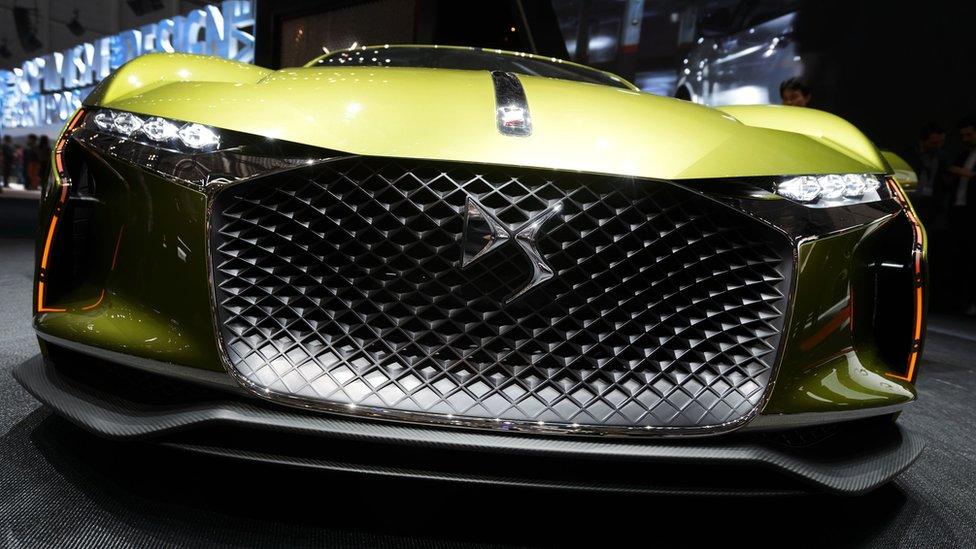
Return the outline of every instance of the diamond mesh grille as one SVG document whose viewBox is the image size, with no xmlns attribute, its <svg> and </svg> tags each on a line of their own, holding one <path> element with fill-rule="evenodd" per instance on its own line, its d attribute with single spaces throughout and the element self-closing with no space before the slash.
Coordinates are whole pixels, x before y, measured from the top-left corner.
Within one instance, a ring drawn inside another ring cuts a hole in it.
<svg viewBox="0 0 976 549">
<path fill-rule="evenodd" d="M 471 418 L 553 424 L 599 430 L 708 428 L 741 419 L 757 407 L 769 382 L 787 305 L 791 258 L 786 237 L 749 217 L 668 183 L 560 172 L 386 159 L 356 158 L 231 187 L 217 196 L 212 222 L 212 256 L 218 321 L 229 364 L 249 385 L 268 393 L 326 409 L 377 411 L 433 422 Z M 559 201 L 563 209 L 543 226 L 536 245 L 556 276 L 507 304 L 505 300 L 531 279 L 532 267 L 527 255 L 511 241 L 461 269 L 463 210 L 468 196 L 513 228 Z"/>
</svg>

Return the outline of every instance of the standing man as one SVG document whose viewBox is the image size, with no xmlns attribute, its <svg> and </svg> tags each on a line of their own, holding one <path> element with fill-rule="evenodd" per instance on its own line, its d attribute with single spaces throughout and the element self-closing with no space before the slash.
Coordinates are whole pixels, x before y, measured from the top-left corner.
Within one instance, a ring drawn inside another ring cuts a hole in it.
<svg viewBox="0 0 976 549">
<path fill-rule="evenodd" d="M 22 178 L 24 174 L 23 162 L 24 158 L 24 148 L 19 144 L 14 145 L 13 162 L 13 167 L 12 172 L 14 175 L 16 181 L 23 183 Z"/>
<path fill-rule="evenodd" d="M 0 161 L 2 161 L 2 173 L 0 173 L 2 177 L 2 181 L 0 181 L 0 189 L 9 187 L 9 180 L 13 168 L 14 158 L 14 152 L 11 135 L 6 135 L 3 137 L 2 150 L 2 154 L 0 154 Z"/>
<path fill-rule="evenodd" d="M 37 148 L 37 134 L 29 134 L 24 152 L 23 161 L 23 179 L 25 189 L 33 190 L 39 187 L 39 181 L 40 163 Z"/>
<path fill-rule="evenodd" d="M 924 225 L 931 230 L 939 227 L 948 229 L 948 197 L 946 192 L 948 172 L 951 163 L 948 155 L 943 147 L 946 139 L 946 133 L 943 127 L 934 122 L 929 122 L 921 127 L 915 147 L 906 158 L 918 177 L 918 185 L 912 193 L 912 202 Z"/>
<path fill-rule="evenodd" d="M 40 190 L 44 193 L 48 186 L 51 173 L 51 159 L 52 151 L 49 139 L 47 135 L 41 135 L 38 142 L 37 151 L 39 159 L 39 184 Z"/>
<path fill-rule="evenodd" d="M 960 121 L 958 128 L 963 148 L 948 171 L 956 177 L 956 185 L 951 197 L 951 208 L 950 221 L 957 245 L 958 271 L 957 288 L 961 291 L 963 314 L 976 316 L 976 116 L 967 116 Z"/>
<path fill-rule="evenodd" d="M 812 97 L 811 89 L 804 80 L 798 77 L 793 77 L 782 82 L 780 86 L 780 94 L 783 105 L 803 107 L 808 107 Z"/>
<path fill-rule="evenodd" d="M 959 134 L 963 149 L 956 158 L 955 163 L 948 170 L 958 178 L 956 187 L 954 203 L 955 206 L 965 206 L 969 203 L 976 201 L 976 195 L 971 192 L 971 188 L 976 179 L 976 117 L 965 117 L 958 125 Z"/>
<path fill-rule="evenodd" d="M 954 265 L 957 244 L 950 231 L 949 211 L 950 207 L 950 194 L 953 189 L 949 169 L 952 164 L 950 154 L 944 149 L 946 130 L 936 122 L 928 122 L 921 127 L 914 147 L 905 153 L 905 158 L 918 176 L 918 184 L 910 194 L 912 203 L 929 236 L 929 275 L 932 289 L 931 302 L 933 307 L 952 309 L 957 306 L 957 298 L 951 290 L 943 292 L 955 282 Z"/>
</svg>

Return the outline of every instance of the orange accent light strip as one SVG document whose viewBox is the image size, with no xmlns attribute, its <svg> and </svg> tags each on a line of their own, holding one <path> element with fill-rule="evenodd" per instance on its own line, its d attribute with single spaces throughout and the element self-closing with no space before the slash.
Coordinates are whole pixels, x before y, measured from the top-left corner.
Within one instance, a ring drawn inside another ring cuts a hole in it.
<svg viewBox="0 0 976 549">
<path fill-rule="evenodd" d="M 114 271 L 116 266 L 121 240 L 124 229 L 124 224 L 119 232 L 116 243 L 111 266 L 111 271 Z M 81 310 L 90 310 L 98 307 L 103 301 L 106 295 L 106 289 L 103 288 L 99 297 L 95 302 L 87 306 L 81 307 Z"/>
<path fill-rule="evenodd" d="M 921 261 L 924 244 L 921 224 L 899 185 L 893 179 L 889 178 L 887 184 L 893 196 L 902 206 L 911 225 L 914 239 L 913 250 L 913 278 L 915 290 L 913 294 L 914 304 L 914 323 L 913 338 L 906 373 L 902 375 L 887 373 L 888 377 L 909 382 L 913 381 L 921 347 L 924 296 Z"/>
<path fill-rule="evenodd" d="M 58 215 L 54 214 L 52 217 L 47 236 L 41 260 L 41 271 L 46 269 L 49 257 L 50 249 L 57 224 L 58 220 Z"/>
<path fill-rule="evenodd" d="M 84 109 L 79 109 L 71 120 L 70 120 L 60 138 L 56 144 L 55 149 L 55 162 L 59 177 L 62 176 L 64 169 L 62 157 L 63 150 L 66 144 L 71 132 L 84 114 Z"/>
<path fill-rule="evenodd" d="M 807 353 L 834 333 L 846 323 L 852 320 L 853 304 L 851 299 L 847 304 L 834 315 L 831 320 L 822 326 L 812 335 L 800 343 L 799 348 Z"/>
<path fill-rule="evenodd" d="M 38 312 L 63 312 L 66 310 L 62 308 L 51 308 L 43 306 L 44 286 L 44 282 L 39 282 L 38 291 Z"/>
<path fill-rule="evenodd" d="M 52 244 L 59 218 L 67 201 L 68 193 L 68 188 L 71 184 L 70 179 L 64 171 L 64 163 L 62 157 L 64 148 L 70 135 L 83 117 L 85 109 L 79 109 L 67 124 L 55 145 L 54 156 L 58 179 L 61 189 L 60 196 L 51 213 L 51 218 L 38 272 L 37 303 L 37 312 L 63 312 L 67 309 L 46 307 L 44 301 L 45 282 Z"/>
<path fill-rule="evenodd" d="M 111 268 L 110 270 L 113 271 L 115 270 L 117 263 L 118 256 L 120 248 L 121 240 L 125 226 L 123 225 L 120 229 L 117 239 L 112 261 Z"/>
<path fill-rule="evenodd" d="M 916 294 L 915 298 L 916 304 L 916 320 L 914 334 L 914 339 L 919 340 L 921 336 L 922 301 L 923 299 L 922 291 L 922 287 L 916 287 Z"/>
<path fill-rule="evenodd" d="M 84 115 L 85 109 L 79 109 L 74 116 L 67 125 L 68 130 L 74 129 L 75 126 L 79 119 Z"/>
<path fill-rule="evenodd" d="M 39 272 L 39 279 L 37 293 L 37 312 L 63 312 L 65 309 L 57 309 L 44 306 L 44 291 L 47 266 L 52 242 L 59 216 L 55 213 L 52 217 L 45 243 L 44 249 L 42 254 Z"/>
<path fill-rule="evenodd" d="M 93 309 L 97 307 L 101 304 L 104 299 L 106 294 L 106 290 L 102 289 L 100 296 L 97 301 L 89 305 L 82 307 L 82 310 L 89 310 Z"/>
</svg>

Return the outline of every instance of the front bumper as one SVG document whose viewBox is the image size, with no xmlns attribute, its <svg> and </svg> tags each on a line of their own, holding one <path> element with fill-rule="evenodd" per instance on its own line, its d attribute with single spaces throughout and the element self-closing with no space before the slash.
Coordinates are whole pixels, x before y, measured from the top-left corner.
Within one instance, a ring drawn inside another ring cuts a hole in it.
<svg viewBox="0 0 976 549">
<path fill-rule="evenodd" d="M 920 300 L 911 270 L 911 229 L 900 205 L 892 200 L 826 210 L 752 196 L 756 186 L 737 180 L 675 183 L 513 168 L 435 163 L 353 158 L 258 177 L 204 189 L 167 180 L 135 158 L 116 158 L 120 145 L 83 131 L 70 139 L 64 162 L 73 182 L 46 200 L 42 220 L 51 220 L 39 245 L 35 326 L 39 333 L 132 357 L 189 367 L 204 373 L 229 372 L 254 395 L 302 407 L 426 423 L 549 432 L 675 436 L 714 434 L 760 423 L 768 416 L 817 416 L 891 408 L 915 399 L 911 375 L 902 376 Z M 556 202 L 565 210 L 536 244 L 559 276 L 508 305 L 505 297 L 530 279 L 531 263 L 518 245 L 501 246 L 490 254 L 491 264 L 457 265 L 468 230 L 461 207 L 473 194 L 513 228 Z M 261 150 L 225 159 L 228 166 L 279 165 L 292 153 Z"/>
<path fill-rule="evenodd" d="M 857 421 L 827 428 L 729 434 L 721 437 L 660 442 L 558 436 L 537 436 L 411 425 L 309 413 L 264 402 L 197 383 L 173 380 L 77 354 L 62 354 L 55 363 L 39 356 L 20 365 L 14 372 L 15 379 L 58 414 L 98 435 L 119 439 L 148 439 L 163 445 L 201 453 L 310 468 L 457 482 L 640 493 L 703 494 L 779 494 L 814 490 L 845 494 L 861 494 L 888 482 L 916 460 L 925 445 L 920 437 L 885 418 Z"/>
<path fill-rule="evenodd" d="M 922 255 L 914 251 L 907 210 L 893 200 L 829 209 L 812 209 L 763 196 L 751 180 L 669 182 L 453 163 L 331 156 L 329 151 L 302 149 L 310 161 L 295 169 L 293 151 L 248 149 L 205 158 L 231 168 L 213 186 L 168 180 L 144 158 L 118 156 L 129 144 L 84 131 L 67 141 L 62 184 L 45 201 L 46 239 L 39 242 L 35 327 L 43 339 L 113 354 L 108 362 L 154 364 L 158 373 L 180 369 L 221 380 L 277 411 L 283 406 L 422 424 L 433 431 L 478 427 L 486 434 L 688 436 L 715 435 L 725 445 L 732 430 L 835 423 L 863 415 L 887 415 L 914 399 L 913 376 L 902 371 L 922 324 Z M 530 246 L 558 276 L 513 304 L 505 297 L 538 274 L 524 245 L 490 248 L 492 265 L 464 264 L 467 245 L 483 226 L 470 234 L 468 201 L 474 200 L 509 231 L 559 205 L 562 217 Z M 199 165 L 211 177 L 216 168 Z"/>
</svg>

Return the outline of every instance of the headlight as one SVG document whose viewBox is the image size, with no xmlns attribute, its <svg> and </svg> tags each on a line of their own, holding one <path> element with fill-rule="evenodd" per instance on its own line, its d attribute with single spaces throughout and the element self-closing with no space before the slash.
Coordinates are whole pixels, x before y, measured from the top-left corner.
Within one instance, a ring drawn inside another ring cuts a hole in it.
<svg viewBox="0 0 976 549">
<path fill-rule="evenodd" d="M 832 174 L 830 175 L 816 175 L 792 177 L 778 182 L 775 189 L 776 194 L 788 199 L 801 203 L 809 207 L 824 208 L 879 201 L 891 197 L 883 183 L 882 176 L 871 174 Z"/>
<path fill-rule="evenodd" d="M 84 122 L 72 132 L 71 137 L 92 151 L 113 157 L 195 190 L 202 190 L 286 170 L 318 164 L 344 155 L 308 146 L 209 126 L 197 123 L 110 109 L 86 108 Z"/>
<path fill-rule="evenodd" d="M 218 131 L 208 126 L 196 123 L 176 121 L 154 116 L 143 116 L 128 112 L 106 110 L 95 111 L 90 115 L 89 120 L 93 128 L 165 150 L 191 152 L 207 152 L 219 149 L 221 142 L 221 137 Z"/>
</svg>

